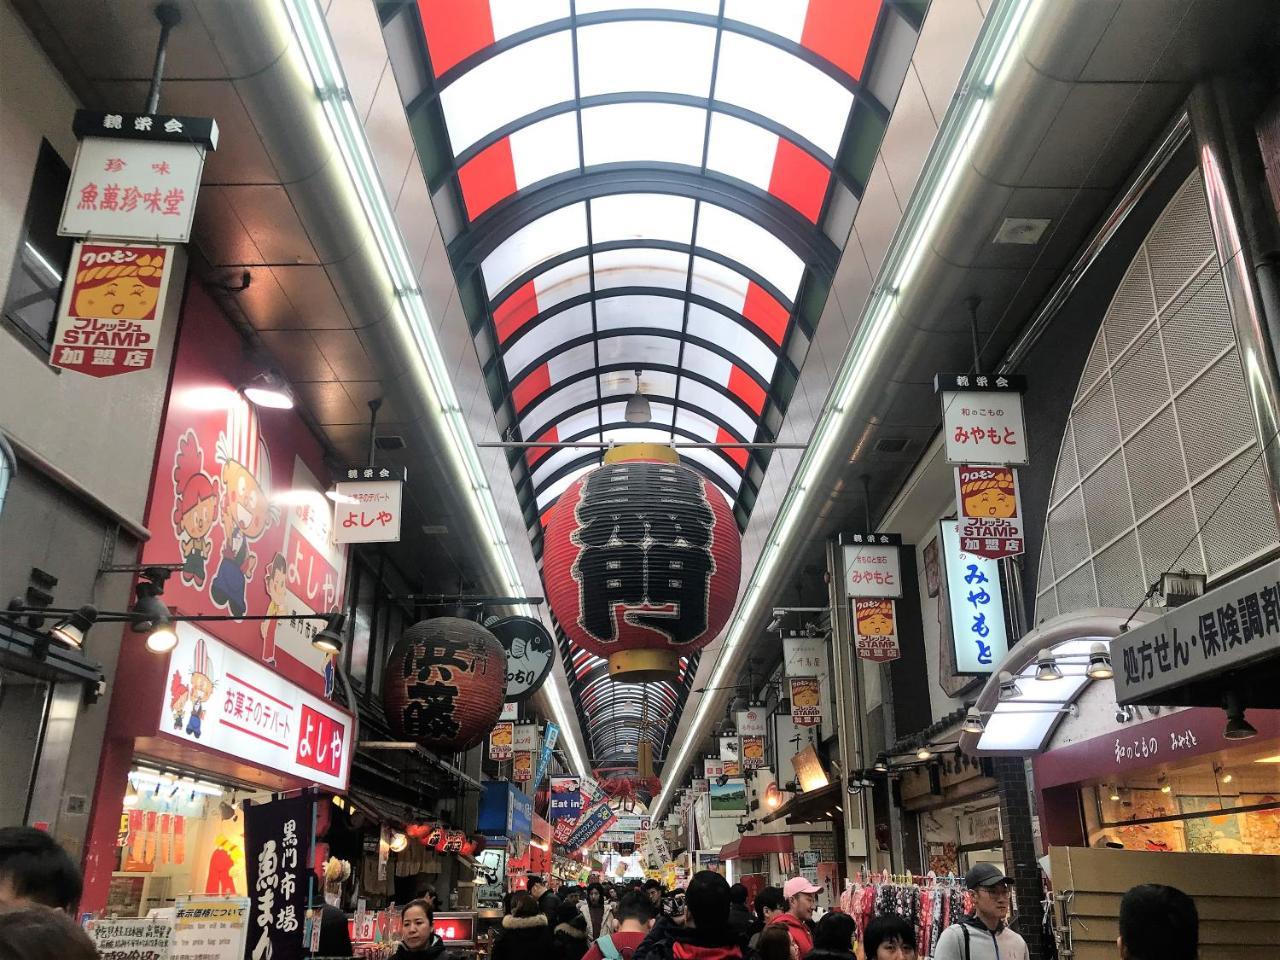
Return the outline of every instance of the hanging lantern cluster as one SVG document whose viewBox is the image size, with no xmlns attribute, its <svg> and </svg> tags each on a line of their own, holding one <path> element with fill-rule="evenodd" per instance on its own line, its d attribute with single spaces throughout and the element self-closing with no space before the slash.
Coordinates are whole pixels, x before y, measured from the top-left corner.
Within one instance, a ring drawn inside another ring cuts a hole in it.
<svg viewBox="0 0 1280 960">
<path fill-rule="evenodd" d="M 553 510 L 545 533 L 544 576 L 551 609 L 572 642 L 609 661 L 610 676 L 633 683 L 675 679 L 681 659 L 708 644 L 725 625 L 737 596 L 742 548 L 736 521 L 725 498 L 699 473 L 680 464 L 672 447 L 655 444 L 629 444 L 610 449 L 600 467 L 581 476 L 564 491 Z"/>
<path fill-rule="evenodd" d="M 506 654 L 499 640 L 482 625 L 467 619 L 443 617 L 417 623 L 406 631 L 394 646 L 384 672 L 383 699 L 388 721 L 395 735 L 441 752 L 464 751 L 480 743 L 497 722 L 504 702 L 506 685 Z"/>
</svg>

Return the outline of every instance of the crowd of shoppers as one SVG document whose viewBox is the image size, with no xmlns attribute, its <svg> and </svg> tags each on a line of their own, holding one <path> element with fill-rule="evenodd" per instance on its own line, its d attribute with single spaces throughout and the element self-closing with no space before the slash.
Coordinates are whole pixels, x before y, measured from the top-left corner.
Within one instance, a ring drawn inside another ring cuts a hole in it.
<svg viewBox="0 0 1280 960">
<path fill-rule="evenodd" d="M 489 960 L 831 960 L 918 960 L 915 927 L 897 915 L 882 915 L 869 922 L 859 943 L 853 917 L 833 910 L 814 923 L 817 887 L 801 876 L 758 892 L 751 913 L 747 888 L 711 871 L 699 871 L 685 889 L 667 892 L 655 881 L 565 887 L 555 893 L 541 877 L 530 877 L 527 891 L 509 893 Z M 0 828 L 0 960 L 94 960 L 98 955 L 88 934 L 70 918 L 82 891 L 82 875 L 73 860 L 49 834 L 31 827 Z M 1199 916 L 1193 899 L 1172 887 L 1147 883 L 1130 889 L 1120 902 L 1118 960 L 1195 960 L 1198 954 Z M 934 956 L 941 960 L 1026 960 L 1027 944 L 1009 925 L 1011 880 L 994 864 L 980 863 L 964 879 L 973 896 L 973 911 L 944 930 Z M 438 896 L 431 890 L 402 908 L 402 935 L 394 956 L 400 960 L 458 960 L 433 925 Z"/>
</svg>

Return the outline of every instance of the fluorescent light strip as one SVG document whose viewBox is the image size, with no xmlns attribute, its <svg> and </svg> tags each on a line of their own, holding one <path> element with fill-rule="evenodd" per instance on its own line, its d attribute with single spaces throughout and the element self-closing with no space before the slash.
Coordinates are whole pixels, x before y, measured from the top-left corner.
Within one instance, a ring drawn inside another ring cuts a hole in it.
<svg viewBox="0 0 1280 960">
<path fill-rule="evenodd" d="M 706 689 L 721 687 L 736 648 L 745 641 L 748 623 L 757 615 L 766 583 L 782 559 L 785 546 L 802 526 L 815 481 L 825 468 L 840 434 L 840 421 L 865 384 L 894 317 L 896 300 L 915 275 L 925 248 L 935 232 L 939 216 L 954 193 L 957 174 L 965 164 L 988 115 L 992 95 L 999 88 L 1014 55 L 1031 0 L 998 4 L 984 28 L 977 49 L 959 86 L 961 98 L 945 118 L 917 188 L 878 275 L 876 285 L 855 338 L 844 357 L 806 451 L 771 528 L 750 581 L 737 606 Z M 703 694 L 676 758 L 664 767 L 663 788 L 653 808 L 654 818 L 661 818 L 691 758 L 699 730 L 709 714 L 715 695 Z"/>
<path fill-rule="evenodd" d="M 417 345 L 419 364 L 413 368 L 420 385 L 435 404 L 450 442 L 446 453 L 465 486 L 474 491 L 469 501 L 488 540 L 486 549 L 509 589 L 516 595 L 525 594 L 519 569 L 511 550 L 482 464 L 478 456 L 450 378 L 392 209 L 388 202 L 322 12 L 315 0 L 282 0 L 294 35 L 299 45 L 323 112 L 348 172 L 350 183 L 371 229 L 396 293 L 400 316 Z M 549 677 L 551 707 L 561 728 L 563 740 L 581 775 L 589 771 L 564 709 L 566 701 L 554 670 Z M 538 618 L 539 614 L 527 605 L 519 605 L 517 613 Z"/>
</svg>

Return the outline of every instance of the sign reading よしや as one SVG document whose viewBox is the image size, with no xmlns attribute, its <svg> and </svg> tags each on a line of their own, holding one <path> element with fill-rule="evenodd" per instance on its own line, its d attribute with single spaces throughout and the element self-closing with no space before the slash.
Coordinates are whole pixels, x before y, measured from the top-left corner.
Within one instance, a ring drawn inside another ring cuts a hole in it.
<svg viewBox="0 0 1280 960">
<path fill-rule="evenodd" d="M 347 479 L 337 484 L 334 496 L 336 501 L 334 525 L 335 542 L 340 544 L 384 542 L 399 542 L 401 533 L 403 484 L 406 478 L 404 470 L 395 471 L 386 467 L 350 468 L 346 473 Z"/>
<path fill-rule="evenodd" d="M 189 623 L 177 623 L 178 643 L 169 657 L 167 692 L 158 725 L 159 732 L 313 783 L 340 790 L 347 787 L 353 750 L 351 716 L 331 703 L 305 691 Z"/>
<path fill-rule="evenodd" d="M 934 387 L 941 395 L 943 410 L 943 427 L 947 462 L 953 464 L 1024 464 L 1028 462 L 1028 450 L 1023 413 L 1022 394 L 1026 388 L 1025 377 L 1013 375 L 937 374 Z"/>
<path fill-rule="evenodd" d="M 170 273 L 173 249 L 168 246 L 103 242 L 75 244 L 59 308 L 50 359 L 53 366 L 101 378 L 149 369 L 153 362 Z"/>
</svg>

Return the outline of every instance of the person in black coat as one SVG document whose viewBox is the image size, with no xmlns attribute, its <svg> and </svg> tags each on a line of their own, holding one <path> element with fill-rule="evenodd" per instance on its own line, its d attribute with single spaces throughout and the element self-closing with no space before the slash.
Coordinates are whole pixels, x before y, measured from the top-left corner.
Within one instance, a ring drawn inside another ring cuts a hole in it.
<svg viewBox="0 0 1280 960">
<path fill-rule="evenodd" d="M 554 930 L 555 960 L 582 960 L 591 942 L 587 927 L 587 921 L 582 915 L 575 902 L 570 901 L 562 904 L 557 918 L 559 922 Z"/>
<path fill-rule="evenodd" d="M 542 913 L 536 900 L 527 894 L 521 893 L 512 898 L 511 911 L 503 917 L 500 936 L 495 937 L 489 960 L 541 960 L 552 956 L 555 948 L 552 932 L 546 916 Z"/>
<path fill-rule="evenodd" d="M 825 915 L 816 925 L 814 940 L 814 949 L 807 954 L 804 960 L 855 960 L 853 946 L 857 931 L 856 923 L 850 915 L 833 911 Z"/>
<path fill-rule="evenodd" d="M 445 941 L 433 931 L 434 912 L 430 903 L 426 900 L 418 899 L 412 901 L 402 909 L 402 938 L 391 960 L 457 960 L 456 956 L 447 946 Z"/>
<path fill-rule="evenodd" d="M 730 901 L 728 923 L 730 930 L 741 939 L 748 940 L 753 934 L 757 932 L 756 919 L 747 906 L 748 892 L 747 887 L 739 882 L 730 886 Z"/>
</svg>

